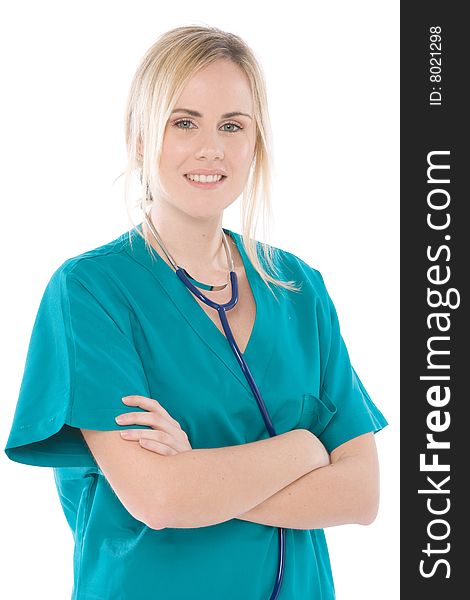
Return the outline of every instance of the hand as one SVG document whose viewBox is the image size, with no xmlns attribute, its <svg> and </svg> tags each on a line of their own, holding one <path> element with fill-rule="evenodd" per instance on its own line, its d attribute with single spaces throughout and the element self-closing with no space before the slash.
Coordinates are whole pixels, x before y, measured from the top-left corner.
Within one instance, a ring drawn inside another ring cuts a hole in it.
<svg viewBox="0 0 470 600">
<path fill-rule="evenodd" d="M 137 406 L 149 412 L 136 412 L 124 413 L 115 418 L 119 425 L 129 425 L 133 424 L 149 426 L 153 429 L 127 429 L 120 432 L 123 439 L 133 441 L 138 441 L 143 448 L 162 455 L 172 455 L 192 450 L 187 434 L 182 430 L 180 425 L 156 400 L 141 396 L 126 396 L 121 401 L 128 406 Z"/>
</svg>

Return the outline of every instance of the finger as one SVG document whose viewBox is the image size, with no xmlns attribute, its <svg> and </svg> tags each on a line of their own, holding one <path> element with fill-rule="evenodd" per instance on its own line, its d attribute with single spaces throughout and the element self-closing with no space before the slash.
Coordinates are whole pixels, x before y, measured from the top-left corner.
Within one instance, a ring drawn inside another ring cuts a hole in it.
<svg viewBox="0 0 470 600">
<path fill-rule="evenodd" d="M 123 403 L 130 406 L 138 406 L 148 411 L 153 412 L 160 414 L 174 424 L 175 426 L 180 427 L 178 421 L 174 419 L 158 401 L 154 399 L 142 396 L 136 395 L 131 396 L 127 396 L 122 398 Z"/>
<path fill-rule="evenodd" d="M 174 448 L 177 451 L 176 445 L 177 443 L 175 438 L 171 435 L 165 432 L 158 430 L 129 429 L 128 429 L 128 430 L 119 431 L 122 437 L 128 440 L 132 440 L 137 441 L 144 438 L 153 440 Z"/>
<path fill-rule="evenodd" d="M 128 413 L 124 413 L 115 418 L 117 424 L 122 426 L 137 425 L 142 425 L 151 427 L 175 436 L 182 433 L 182 429 L 173 425 L 173 424 L 163 417 L 154 412 L 132 412 Z"/>
<path fill-rule="evenodd" d="M 147 438 L 140 438 L 139 442 L 142 447 L 148 450 L 164 455 L 173 455 L 178 453 L 177 451 L 163 443 L 155 441 L 155 440 Z"/>
<path fill-rule="evenodd" d="M 121 436 L 124 440 L 137 441 L 137 442 L 142 439 L 149 439 L 167 446 L 177 453 L 184 452 L 191 448 L 187 436 L 184 432 L 179 432 L 179 435 L 174 437 L 169 434 L 159 430 L 140 430 L 130 429 L 128 430 L 124 430 L 120 432 Z M 184 439 L 180 439 L 182 433 L 184 433 Z"/>
</svg>

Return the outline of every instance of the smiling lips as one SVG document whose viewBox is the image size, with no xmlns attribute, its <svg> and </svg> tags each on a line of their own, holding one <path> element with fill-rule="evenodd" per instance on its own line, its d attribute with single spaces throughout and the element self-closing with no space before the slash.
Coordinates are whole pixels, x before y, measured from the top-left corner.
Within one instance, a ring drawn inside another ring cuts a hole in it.
<svg viewBox="0 0 470 600">
<path fill-rule="evenodd" d="M 218 181 L 219 181 L 223 178 L 222 174 L 207 175 L 203 174 L 195 174 L 189 173 L 185 175 L 189 179 L 193 181 L 197 181 L 203 183 L 212 183 Z"/>
<path fill-rule="evenodd" d="M 226 178 L 226 176 L 219 173 L 219 174 L 208 175 L 202 174 L 189 173 L 184 175 L 189 184 L 200 188 L 209 189 L 215 188 L 220 186 Z"/>
</svg>

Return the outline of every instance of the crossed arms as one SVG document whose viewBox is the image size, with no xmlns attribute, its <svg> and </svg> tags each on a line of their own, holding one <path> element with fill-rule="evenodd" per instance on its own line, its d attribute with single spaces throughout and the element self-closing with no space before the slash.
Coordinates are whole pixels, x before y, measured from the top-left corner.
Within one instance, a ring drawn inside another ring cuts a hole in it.
<svg viewBox="0 0 470 600">
<path fill-rule="evenodd" d="M 165 457 L 140 447 L 138 443 L 124 441 L 118 431 L 82 430 L 83 436 L 94 457 L 120 501 L 134 517 L 154 529 L 203 527 L 223 522 L 234 518 L 272 526 L 301 529 L 313 529 L 349 523 L 370 524 L 377 514 L 379 499 L 379 471 L 376 447 L 373 432 L 360 435 L 339 446 L 329 456 L 318 438 L 307 429 L 296 429 L 277 436 L 242 445 L 208 449 L 194 449 Z"/>
<path fill-rule="evenodd" d="M 173 464 L 169 465 L 174 473 L 174 478 L 168 487 L 162 513 L 155 515 L 156 528 L 169 527 L 186 528 L 206 526 L 234 518 L 272 526 L 301 529 L 313 529 L 350 523 L 369 524 L 376 518 L 379 501 L 379 471 L 376 447 L 373 432 L 358 436 L 336 448 L 325 461 L 325 448 L 309 430 L 293 430 L 285 434 L 250 444 L 222 448 L 197 450 L 168 457 Z"/>
</svg>

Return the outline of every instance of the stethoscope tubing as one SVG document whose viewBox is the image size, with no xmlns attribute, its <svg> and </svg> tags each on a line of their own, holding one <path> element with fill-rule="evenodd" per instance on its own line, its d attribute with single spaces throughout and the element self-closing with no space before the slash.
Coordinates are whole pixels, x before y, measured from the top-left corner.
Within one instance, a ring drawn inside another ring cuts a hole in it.
<svg viewBox="0 0 470 600">
<path fill-rule="evenodd" d="M 230 275 L 232 294 L 231 300 L 224 304 L 219 304 L 206 297 L 188 278 L 186 271 L 181 267 L 176 268 L 176 274 L 188 289 L 203 302 L 209 306 L 217 310 L 221 323 L 230 346 L 249 384 L 257 403 L 268 431 L 271 437 L 277 436 L 271 419 L 256 383 L 244 358 L 235 340 L 228 321 L 226 311 L 231 309 L 238 303 L 238 279 L 235 271 L 231 270 Z M 278 527 L 279 551 L 279 555 L 278 570 L 274 587 L 269 600 L 277 600 L 279 595 L 284 574 L 285 560 L 285 528 Z"/>
</svg>

